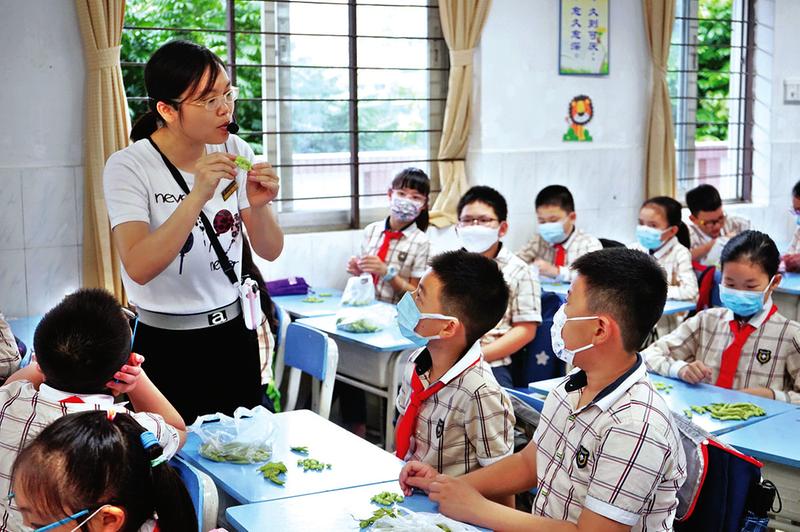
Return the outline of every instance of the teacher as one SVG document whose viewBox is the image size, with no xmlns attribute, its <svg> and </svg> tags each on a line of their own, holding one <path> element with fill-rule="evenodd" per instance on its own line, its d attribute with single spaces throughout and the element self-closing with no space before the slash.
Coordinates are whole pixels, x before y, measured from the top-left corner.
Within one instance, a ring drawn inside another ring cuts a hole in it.
<svg viewBox="0 0 800 532">
<path fill-rule="evenodd" d="M 264 259 L 275 260 L 283 249 L 283 235 L 270 205 L 279 192 L 279 180 L 269 163 L 257 163 L 247 172 L 235 164 L 238 155 L 252 162 L 255 153 L 246 142 L 229 132 L 238 130 L 232 118 L 239 89 L 231 85 L 222 60 L 206 48 L 187 41 L 172 41 L 159 48 L 147 62 L 144 74 L 150 110 L 136 122 L 131 132 L 132 145 L 111 155 L 104 170 L 104 190 L 113 235 L 122 263 L 122 279 L 130 301 L 137 307 L 139 318 L 133 349 L 144 356 L 147 374 L 190 424 L 200 414 L 219 412 L 230 414 L 236 407 L 260 405 L 260 362 L 256 330 L 248 329 L 242 314 L 237 283 L 241 280 L 242 222 L 246 228 L 253 250 Z"/>
</svg>

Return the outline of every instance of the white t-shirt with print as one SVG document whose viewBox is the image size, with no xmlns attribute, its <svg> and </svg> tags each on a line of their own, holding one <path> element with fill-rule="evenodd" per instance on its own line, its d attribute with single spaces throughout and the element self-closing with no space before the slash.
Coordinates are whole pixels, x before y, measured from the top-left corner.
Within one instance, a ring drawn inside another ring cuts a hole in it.
<svg viewBox="0 0 800 532">
<path fill-rule="evenodd" d="M 129 300 L 137 306 L 151 311 L 174 314 L 190 314 L 210 311 L 234 302 L 238 297 L 238 292 L 221 269 L 216 253 L 201 228 L 202 223 L 199 218 L 177 257 L 156 277 L 143 286 L 134 282 L 122 266 L 122 278 Z M 104 192 L 112 228 L 127 222 L 137 221 L 149 223 L 151 232 L 163 224 L 174 212 L 185 195 L 167 167 L 160 155 L 146 138 L 110 156 L 104 169 Z M 228 257 L 234 265 L 237 278 L 241 278 L 242 232 L 241 211 L 249 207 L 246 191 L 246 171 L 240 170 L 236 178 L 239 190 L 224 201 L 221 193 L 232 181 L 225 179 L 221 180 L 211 200 L 202 208 Z M 246 156 L 251 162 L 255 154 L 247 142 L 232 134 L 224 145 L 206 145 L 206 153 L 225 152 Z M 193 187 L 195 175 L 181 171 L 190 191 Z"/>
</svg>

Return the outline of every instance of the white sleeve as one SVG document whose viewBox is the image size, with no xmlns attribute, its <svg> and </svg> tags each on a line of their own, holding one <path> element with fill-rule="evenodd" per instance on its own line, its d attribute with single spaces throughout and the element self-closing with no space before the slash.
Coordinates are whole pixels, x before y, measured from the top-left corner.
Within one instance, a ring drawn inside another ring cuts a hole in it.
<svg viewBox="0 0 800 532">
<path fill-rule="evenodd" d="M 139 412 L 130 414 L 141 426 L 155 435 L 164 451 L 164 453 L 168 458 L 172 458 L 178 452 L 180 445 L 180 438 L 177 429 L 166 423 L 160 415 L 151 413 Z"/>
<path fill-rule="evenodd" d="M 145 169 L 128 154 L 125 149 L 112 154 L 108 160 L 104 169 L 103 178 L 105 199 L 112 229 L 120 224 L 133 221 L 150 222 L 148 191 L 145 181 Z"/>
</svg>

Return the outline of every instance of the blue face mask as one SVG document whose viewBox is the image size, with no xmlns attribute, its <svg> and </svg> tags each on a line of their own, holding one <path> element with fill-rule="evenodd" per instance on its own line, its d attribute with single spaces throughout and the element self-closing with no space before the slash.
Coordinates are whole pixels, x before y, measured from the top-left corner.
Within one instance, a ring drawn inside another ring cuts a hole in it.
<svg viewBox="0 0 800 532">
<path fill-rule="evenodd" d="M 543 239 L 549 243 L 553 244 L 563 242 L 567 237 L 564 228 L 564 224 L 562 220 L 557 222 L 541 223 L 538 224 L 538 232 Z"/>
<path fill-rule="evenodd" d="M 651 251 L 659 248 L 665 243 L 661 240 L 661 236 L 668 230 L 661 230 L 647 226 L 642 225 L 638 225 L 636 229 L 636 236 L 637 240 L 642 246 Z"/>
<path fill-rule="evenodd" d="M 427 319 L 456 320 L 456 318 L 439 314 L 427 313 L 421 313 L 418 308 L 410 292 L 407 292 L 397 304 L 397 319 L 399 328 L 402 335 L 418 347 L 423 347 L 427 345 L 429 341 L 440 338 L 440 335 L 424 337 L 414 332 L 420 320 Z"/>
<path fill-rule="evenodd" d="M 720 298 L 723 306 L 729 309 L 737 315 L 742 316 L 751 316 L 759 312 L 763 309 L 765 295 L 772 284 L 773 277 L 764 291 L 759 291 L 739 290 L 720 285 Z"/>
</svg>

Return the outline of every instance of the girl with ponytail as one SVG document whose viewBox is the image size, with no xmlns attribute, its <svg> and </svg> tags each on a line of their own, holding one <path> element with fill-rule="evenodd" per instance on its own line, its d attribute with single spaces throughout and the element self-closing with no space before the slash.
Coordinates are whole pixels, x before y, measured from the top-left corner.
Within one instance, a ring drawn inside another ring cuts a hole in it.
<svg viewBox="0 0 800 532">
<path fill-rule="evenodd" d="M 88 411 L 64 416 L 44 429 L 16 458 L 12 475 L 12 495 L 20 509 L 24 524 L 18 524 L 13 530 L 56 531 L 87 530 L 91 532 L 197 532 L 198 525 L 194 508 L 182 481 L 163 456 L 163 450 L 151 432 L 147 431 L 127 414 L 102 411 Z"/>
<path fill-rule="evenodd" d="M 279 191 L 278 177 L 268 163 L 251 164 L 255 153 L 245 141 L 230 132 L 238 129 L 233 121 L 234 106 L 239 92 L 232 84 L 219 57 L 203 46 L 181 40 L 169 42 L 157 50 L 146 64 L 144 75 L 150 110 L 136 122 L 131 133 L 133 144 L 109 157 L 104 173 L 104 190 L 113 236 L 122 264 L 122 279 L 129 300 L 138 307 L 139 326 L 133 350 L 146 355 L 148 375 L 189 424 L 200 414 L 219 412 L 231 414 L 236 407 L 260 405 L 260 359 L 256 332 L 246 327 L 239 301 L 244 224 L 254 252 L 266 260 L 276 260 L 283 248 L 283 235 L 271 206 Z M 197 383 L 214 384 L 214 393 L 196 393 Z"/>
</svg>

